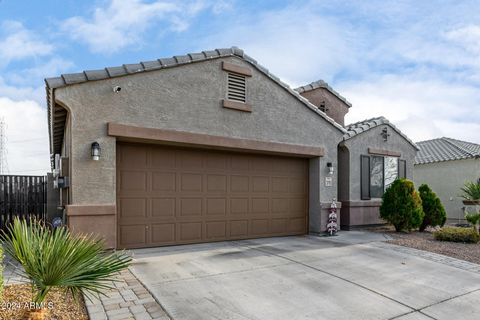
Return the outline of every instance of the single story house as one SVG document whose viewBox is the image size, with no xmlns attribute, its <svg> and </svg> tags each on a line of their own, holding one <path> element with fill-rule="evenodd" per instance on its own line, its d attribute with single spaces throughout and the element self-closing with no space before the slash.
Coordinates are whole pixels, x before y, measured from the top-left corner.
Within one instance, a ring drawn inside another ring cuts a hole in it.
<svg viewBox="0 0 480 320">
<path fill-rule="evenodd" d="M 385 119 L 378 118 L 344 127 L 344 116 L 352 105 L 323 81 L 318 81 L 294 90 L 240 49 L 233 47 L 72 74 L 46 79 L 46 86 L 52 167 L 57 178 L 68 225 L 75 231 L 96 233 L 104 237 L 111 248 L 131 248 L 325 232 L 330 206 L 336 200 L 340 211 L 339 224 L 344 228 L 381 223 L 378 217 L 379 200 L 385 188 L 398 175 L 412 179 L 416 145 Z"/>
<path fill-rule="evenodd" d="M 467 181 L 476 182 L 480 180 L 480 146 L 479 144 L 443 137 L 441 138 L 419 142 L 417 144 L 420 149 L 415 159 L 414 172 L 414 180 L 417 187 L 423 184 L 428 184 L 439 197 L 444 206 L 447 213 L 447 223 L 454 224 L 467 222 L 464 218 L 464 205 L 461 196 L 461 189 Z"/>
</svg>

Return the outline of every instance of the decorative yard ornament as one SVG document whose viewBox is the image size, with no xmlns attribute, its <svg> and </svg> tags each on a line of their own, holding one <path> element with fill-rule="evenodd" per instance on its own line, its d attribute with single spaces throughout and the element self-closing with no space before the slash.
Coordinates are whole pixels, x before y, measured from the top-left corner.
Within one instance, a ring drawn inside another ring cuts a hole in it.
<svg viewBox="0 0 480 320">
<path fill-rule="evenodd" d="M 337 231 L 338 231 L 337 218 L 337 207 L 336 200 L 335 197 L 332 201 L 329 211 L 328 221 L 327 226 L 327 231 L 330 236 L 336 235 Z"/>
</svg>

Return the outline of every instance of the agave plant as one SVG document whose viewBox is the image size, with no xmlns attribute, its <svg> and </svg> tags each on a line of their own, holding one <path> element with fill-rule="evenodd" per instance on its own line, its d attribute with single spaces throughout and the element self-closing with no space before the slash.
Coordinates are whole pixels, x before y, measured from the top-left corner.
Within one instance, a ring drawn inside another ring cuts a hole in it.
<svg viewBox="0 0 480 320">
<path fill-rule="evenodd" d="M 464 186 L 465 187 L 460 188 L 463 193 L 461 196 L 466 200 L 480 200 L 480 182 L 476 183 L 472 182 L 466 182 Z"/>
<path fill-rule="evenodd" d="M 33 302 L 41 306 L 50 290 L 54 288 L 63 289 L 71 293 L 74 297 L 78 297 L 80 293 L 91 294 L 103 294 L 104 290 L 110 289 L 115 278 L 115 274 L 128 267 L 132 259 L 123 252 L 116 252 L 108 253 L 104 248 L 104 242 L 93 235 L 72 235 L 66 227 L 51 229 L 43 223 L 35 220 L 21 220 L 16 218 L 11 226 L 1 237 L 5 245 L 5 252 L 22 265 L 25 271 L 25 275 L 32 284 L 34 292 Z"/>
</svg>

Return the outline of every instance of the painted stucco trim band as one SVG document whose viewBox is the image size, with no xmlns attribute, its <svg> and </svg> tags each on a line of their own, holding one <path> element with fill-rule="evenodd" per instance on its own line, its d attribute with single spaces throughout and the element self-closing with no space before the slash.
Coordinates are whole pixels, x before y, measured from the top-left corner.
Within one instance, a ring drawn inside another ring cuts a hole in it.
<svg viewBox="0 0 480 320">
<path fill-rule="evenodd" d="M 224 61 L 222 63 L 222 69 L 226 71 L 232 72 L 238 74 L 251 77 L 252 75 L 252 71 L 249 69 L 245 67 L 240 66 L 235 64 Z"/>
<path fill-rule="evenodd" d="M 275 142 L 270 142 L 237 138 L 225 137 L 203 134 L 171 130 L 160 129 L 140 127 L 115 123 L 108 123 L 107 135 L 123 138 L 129 138 L 185 144 L 232 149 L 279 154 L 283 154 L 291 156 L 297 156 L 310 158 L 315 157 L 324 156 L 324 148 Z"/>
<path fill-rule="evenodd" d="M 90 205 L 66 205 L 67 216 L 91 216 L 112 215 L 116 214 L 116 204 L 98 205 Z"/>
<path fill-rule="evenodd" d="M 401 157 L 401 153 L 399 152 L 387 150 L 381 149 L 368 148 L 368 153 L 371 154 L 388 156 L 397 157 Z"/>
<path fill-rule="evenodd" d="M 252 112 L 252 108 L 251 105 L 245 103 L 233 101 L 225 99 L 224 99 L 222 104 L 224 108 L 247 112 Z"/>
</svg>

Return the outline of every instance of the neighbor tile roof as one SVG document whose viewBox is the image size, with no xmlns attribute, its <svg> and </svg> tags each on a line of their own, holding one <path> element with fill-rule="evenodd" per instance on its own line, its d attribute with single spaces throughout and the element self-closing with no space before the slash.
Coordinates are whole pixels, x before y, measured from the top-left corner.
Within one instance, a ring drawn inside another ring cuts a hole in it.
<svg viewBox="0 0 480 320">
<path fill-rule="evenodd" d="M 324 81 L 322 79 L 300 87 L 293 89 L 299 93 L 302 93 L 310 91 L 319 88 L 324 88 L 331 92 L 333 94 L 339 99 L 343 102 L 349 107 L 353 106 L 352 105 L 346 98 L 342 96 Z"/>
<path fill-rule="evenodd" d="M 412 145 L 418 150 L 418 146 L 404 134 L 386 118 L 382 116 L 374 118 L 368 119 L 347 125 L 345 128 L 347 132 L 344 136 L 344 140 L 350 139 L 362 133 L 381 125 L 387 125 L 391 127 L 395 131 Z"/>
<path fill-rule="evenodd" d="M 480 145 L 474 143 L 444 137 L 440 138 L 418 142 L 417 144 L 421 150 L 417 154 L 415 160 L 415 164 L 425 164 L 429 163 L 456 160 L 475 158 L 480 158 Z"/>
<path fill-rule="evenodd" d="M 261 65 L 253 58 L 245 54 L 243 50 L 235 47 L 218 49 L 196 53 L 190 53 L 185 55 L 177 56 L 132 64 L 125 64 L 121 66 L 104 68 L 99 70 L 91 70 L 78 73 L 63 74 L 58 77 L 49 78 L 45 79 L 47 92 L 47 106 L 51 107 L 53 95 L 53 89 L 86 82 L 91 81 L 95 81 L 122 76 L 184 65 L 192 63 L 224 57 L 233 56 L 239 57 L 250 64 L 258 70 L 263 73 L 294 96 L 310 109 L 325 119 L 339 130 L 345 133 L 345 129 L 310 102 L 287 84 L 283 82 L 276 76 L 269 72 L 269 70 Z"/>
</svg>

